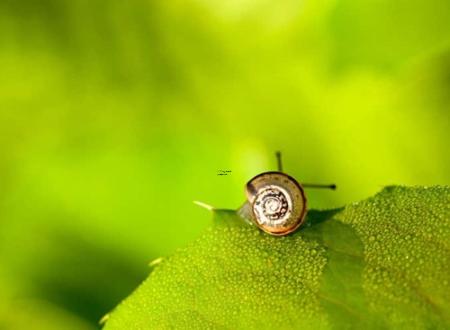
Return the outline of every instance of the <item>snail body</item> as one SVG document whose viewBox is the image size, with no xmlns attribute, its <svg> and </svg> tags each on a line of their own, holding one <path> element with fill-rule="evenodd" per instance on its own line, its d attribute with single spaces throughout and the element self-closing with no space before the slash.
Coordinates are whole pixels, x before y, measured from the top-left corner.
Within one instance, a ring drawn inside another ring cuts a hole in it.
<svg viewBox="0 0 450 330">
<path fill-rule="evenodd" d="M 281 172 L 264 172 L 254 177 L 247 183 L 246 188 L 247 201 L 241 209 L 241 214 L 248 219 L 262 230 L 273 235 L 280 236 L 288 234 L 296 230 L 304 221 L 306 214 L 307 207 L 307 202 L 303 188 L 293 177 Z"/>
</svg>

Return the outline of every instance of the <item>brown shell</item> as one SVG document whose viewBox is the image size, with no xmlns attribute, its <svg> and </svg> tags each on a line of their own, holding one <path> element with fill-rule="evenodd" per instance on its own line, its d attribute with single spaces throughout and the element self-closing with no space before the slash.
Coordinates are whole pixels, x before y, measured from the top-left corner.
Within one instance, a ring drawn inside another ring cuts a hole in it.
<svg viewBox="0 0 450 330">
<path fill-rule="evenodd" d="M 288 175 L 281 172 L 265 172 L 256 176 L 249 181 L 246 186 L 246 193 L 248 201 L 252 209 L 252 221 L 262 230 L 270 234 L 279 236 L 286 235 L 296 230 L 304 221 L 306 215 L 307 203 L 303 188 L 295 179 Z"/>
</svg>

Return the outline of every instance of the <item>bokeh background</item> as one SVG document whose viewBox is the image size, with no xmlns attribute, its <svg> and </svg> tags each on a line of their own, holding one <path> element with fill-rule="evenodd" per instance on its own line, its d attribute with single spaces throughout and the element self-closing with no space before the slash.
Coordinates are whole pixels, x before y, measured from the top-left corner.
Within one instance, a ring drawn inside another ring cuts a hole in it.
<svg viewBox="0 0 450 330">
<path fill-rule="evenodd" d="M 255 174 L 275 168 L 274 150 L 282 150 L 285 170 L 302 182 L 338 183 L 338 191 L 307 191 L 311 208 L 332 208 L 363 199 L 392 184 L 429 185 L 450 183 L 449 123 L 450 99 L 450 2 L 441 0 L 326 0 L 322 1 L 212 0 L 157 1 L 145 0 L 0 0 L 0 329 L 97 329 L 99 319 L 135 288 L 150 272 L 149 261 L 167 255 L 197 237 L 210 222 L 210 214 L 192 203 L 196 199 L 220 208 L 237 208 L 244 200 L 243 184 Z M 218 170 L 232 170 L 229 176 L 217 176 Z"/>
</svg>

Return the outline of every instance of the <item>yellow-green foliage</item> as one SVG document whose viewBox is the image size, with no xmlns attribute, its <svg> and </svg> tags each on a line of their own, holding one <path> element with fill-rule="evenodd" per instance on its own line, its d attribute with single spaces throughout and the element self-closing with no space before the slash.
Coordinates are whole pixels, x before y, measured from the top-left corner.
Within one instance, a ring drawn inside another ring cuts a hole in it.
<svg viewBox="0 0 450 330">
<path fill-rule="evenodd" d="M 191 200 L 201 200 L 218 207 L 235 208 L 243 202 L 243 188 L 247 180 L 260 172 L 275 169 L 274 150 L 282 149 L 286 171 L 301 182 L 337 183 L 338 193 L 308 190 L 308 203 L 313 208 L 335 208 L 373 195 L 383 186 L 391 184 L 414 185 L 450 184 L 449 122 L 450 0 L 160 0 L 0 0 L 0 279 L 0 305 L 16 297 L 46 302 L 93 325 L 146 277 L 148 260 L 169 255 L 198 236 L 208 225 L 209 214 L 194 206 Z M 229 176 L 217 176 L 217 170 L 232 170 Z M 31 315 L 37 325 L 39 313 Z M 13 286 L 15 293 L 4 295 Z"/>
<path fill-rule="evenodd" d="M 111 314 L 105 330 L 138 329 L 257 329 L 292 329 L 369 328 L 389 327 L 394 329 L 437 328 L 444 329 L 450 327 L 450 284 L 448 280 L 450 258 L 448 243 L 450 236 L 450 189 L 444 187 L 422 188 L 388 187 L 371 199 L 332 211 L 310 211 L 305 227 L 284 238 L 270 236 L 243 222 L 234 211 L 214 211 L 215 223 L 197 240 L 160 263 L 145 282 Z"/>
</svg>

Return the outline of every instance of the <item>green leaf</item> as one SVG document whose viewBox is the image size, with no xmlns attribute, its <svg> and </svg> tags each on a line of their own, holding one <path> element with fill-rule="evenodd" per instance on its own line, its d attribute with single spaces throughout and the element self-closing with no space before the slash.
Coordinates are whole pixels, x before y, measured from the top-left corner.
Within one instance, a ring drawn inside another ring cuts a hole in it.
<svg viewBox="0 0 450 330">
<path fill-rule="evenodd" d="M 332 211 L 310 211 L 305 226 L 290 236 L 272 237 L 243 222 L 234 211 L 220 210 L 214 212 L 214 224 L 197 240 L 160 263 L 145 282 L 112 313 L 105 329 L 201 329 L 208 328 L 241 329 L 257 328 L 272 329 L 385 328 L 450 328 L 450 285 L 449 281 L 450 257 L 448 242 L 450 235 L 450 189 L 446 187 L 421 188 L 387 187 L 373 198 Z"/>
</svg>

